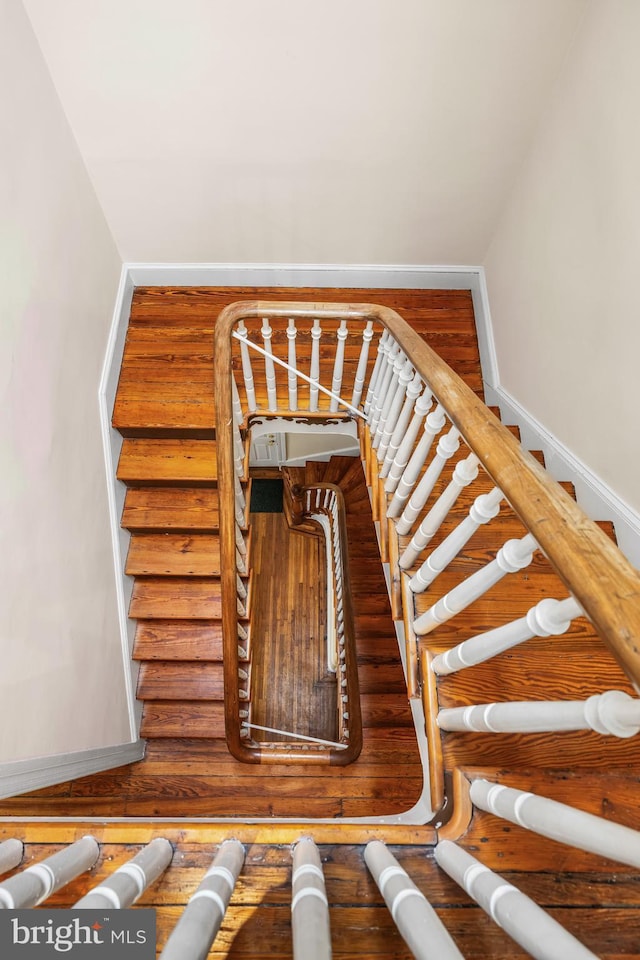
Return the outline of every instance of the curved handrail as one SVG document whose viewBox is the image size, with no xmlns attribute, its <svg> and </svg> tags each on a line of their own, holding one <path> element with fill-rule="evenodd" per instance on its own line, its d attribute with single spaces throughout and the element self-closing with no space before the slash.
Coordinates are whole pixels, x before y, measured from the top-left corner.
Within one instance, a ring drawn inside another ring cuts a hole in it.
<svg viewBox="0 0 640 960">
<path fill-rule="evenodd" d="M 375 320 L 388 330 L 419 372 L 496 485 L 501 489 L 518 516 L 534 537 L 562 580 L 581 605 L 602 639 L 633 682 L 640 687 L 640 576 L 617 548 L 599 528 L 527 452 L 474 393 L 393 309 L 373 304 L 349 304 L 252 301 L 231 304 L 220 313 L 215 330 L 215 399 L 219 428 L 231 423 L 231 386 L 228 374 L 231 362 L 231 330 L 240 319 L 286 317 L 298 318 L 311 317 L 354 320 Z M 218 443 L 219 476 L 229 476 L 232 465 L 230 440 Z M 224 539 L 229 539 L 228 523 L 234 512 L 221 504 L 221 533 Z M 231 565 L 225 576 L 231 580 L 234 572 Z"/>
</svg>

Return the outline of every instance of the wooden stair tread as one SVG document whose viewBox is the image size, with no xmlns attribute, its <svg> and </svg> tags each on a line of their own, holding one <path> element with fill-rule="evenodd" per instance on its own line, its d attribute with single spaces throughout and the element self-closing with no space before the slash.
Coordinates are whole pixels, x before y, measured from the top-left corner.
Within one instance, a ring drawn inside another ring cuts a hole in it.
<svg viewBox="0 0 640 960">
<path fill-rule="evenodd" d="M 190 576 L 217 577 L 220 573 L 220 546 L 218 536 L 198 533 L 147 533 L 132 535 L 125 570 L 127 574 L 133 576 Z"/>
<path fill-rule="evenodd" d="M 145 661 L 141 663 L 138 677 L 137 698 L 143 700 L 224 700 L 223 672 L 221 663 Z"/>
<path fill-rule="evenodd" d="M 140 736 L 152 738 L 224 738 L 225 733 L 224 722 L 224 704 L 219 701 L 189 701 L 185 699 L 172 701 L 145 701 L 143 708 Z"/>
<path fill-rule="evenodd" d="M 222 661 L 222 626 L 219 620 L 200 621 L 186 620 L 140 620 L 136 628 L 133 657 L 138 660 L 155 660 Z"/>
<path fill-rule="evenodd" d="M 122 518 L 122 526 L 132 532 L 141 531 L 155 532 L 177 530 L 188 530 L 202 532 L 218 531 L 219 524 L 218 489 L 167 487 L 132 487 L 127 490 Z"/>
<path fill-rule="evenodd" d="M 196 486 L 215 486 L 217 482 L 217 462 L 214 442 L 209 440 L 164 439 L 144 439 L 128 438 L 124 440 L 117 471 L 117 478 L 129 485 L 142 485 L 146 486 L 162 484 L 182 486 L 189 484 Z"/>
<path fill-rule="evenodd" d="M 213 578 L 194 578 L 182 577 L 166 578 L 141 578 L 135 581 L 128 616 L 143 619 L 198 619 L 202 620 L 219 619 L 221 614 L 220 580 Z"/>
</svg>

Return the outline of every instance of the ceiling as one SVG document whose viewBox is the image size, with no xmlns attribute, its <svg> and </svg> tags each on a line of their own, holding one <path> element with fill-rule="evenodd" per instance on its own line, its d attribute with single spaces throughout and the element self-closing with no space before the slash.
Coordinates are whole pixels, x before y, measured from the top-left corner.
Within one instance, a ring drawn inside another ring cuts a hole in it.
<svg viewBox="0 0 640 960">
<path fill-rule="evenodd" d="M 101 205 L 123 259 L 130 261 L 197 262 L 480 263 L 545 109 L 585 6 L 585 0 L 327 0 L 320 5 L 297 0 L 91 0 L 23 0 Z"/>
</svg>

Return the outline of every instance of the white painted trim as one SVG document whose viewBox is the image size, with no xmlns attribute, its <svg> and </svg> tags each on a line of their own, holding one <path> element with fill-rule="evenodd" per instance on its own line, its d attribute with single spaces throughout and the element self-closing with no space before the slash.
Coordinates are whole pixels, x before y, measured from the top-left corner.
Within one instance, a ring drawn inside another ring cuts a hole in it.
<svg viewBox="0 0 640 960">
<path fill-rule="evenodd" d="M 519 425 L 521 441 L 526 450 L 538 449 L 543 451 L 547 471 L 557 480 L 570 481 L 574 484 L 577 502 L 592 520 L 613 520 L 619 548 L 634 566 L 640 567 L 640 517 L 576 456 L 570 451 L 531 414 L 503 387 L 486 385 L 487 403 L 499 406 L 503 423 Z"/>
<path fill-rule="evenodd" d="M 128 609 L 134 581 L 124 573 L 124 564 L 128 551 L 130 534 L 119 525 L 126 491 L 124 484 L 116 479 L 116 469 L 123 441 L 121 435 L 111 425 L 111 416 L 117 388 L 134 288 L 134 284 L 125 265 L 122 270 L 105 356 L 99 389 L 100 420 L 104 453 L 118 614 L 122 653 L 122 661 L 131 739 L 136 740 L 139 734 L 142 705 L 136 699 L 136 687 L 139 664 L 132 660 L 134 625 L 128 617 Z"/>
<path fill-rule="evenodd" d="M 402 265 L 281 264 L 215 264 L 128 263 L 123 266 L 134 285 L 147 286 L 178 285 L 253 286 L 289 286 L 397 288 L 404 289 L 480 289 L 480 278 L 483 274 L 483 268 L 478 266 Z"/>
<path fill-rule="evenodd" d="M 90 749 L 68 753 L 9 762 L 0 764 L 0 799 L 9 798 L 24 793 L 134 762 L 143 758 L 145 749 L 145 740 L 136 741 L 108 747 Z"/>
</svg>

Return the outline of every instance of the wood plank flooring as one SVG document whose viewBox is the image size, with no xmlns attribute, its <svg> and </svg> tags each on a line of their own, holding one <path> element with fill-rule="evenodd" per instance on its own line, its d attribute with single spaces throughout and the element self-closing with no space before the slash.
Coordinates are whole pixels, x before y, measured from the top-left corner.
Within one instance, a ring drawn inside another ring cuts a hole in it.
<svg viewBox="0 0 640 960">
<path fill-rule="evenodd" d="M 290 529 L 283 513 L 257 513 L 250 516 L 252 535 L 253 610 L 251 626 L 252 650 L 252 718 L 254 723 L 291 733 L 333 741 L 337 738 L 337 677 L 327 669 L 326 635 L 326 551 L 323 539 Z M 291 742 L 292 738 L 253 730 L 255 740 Z"/>
</svg>

